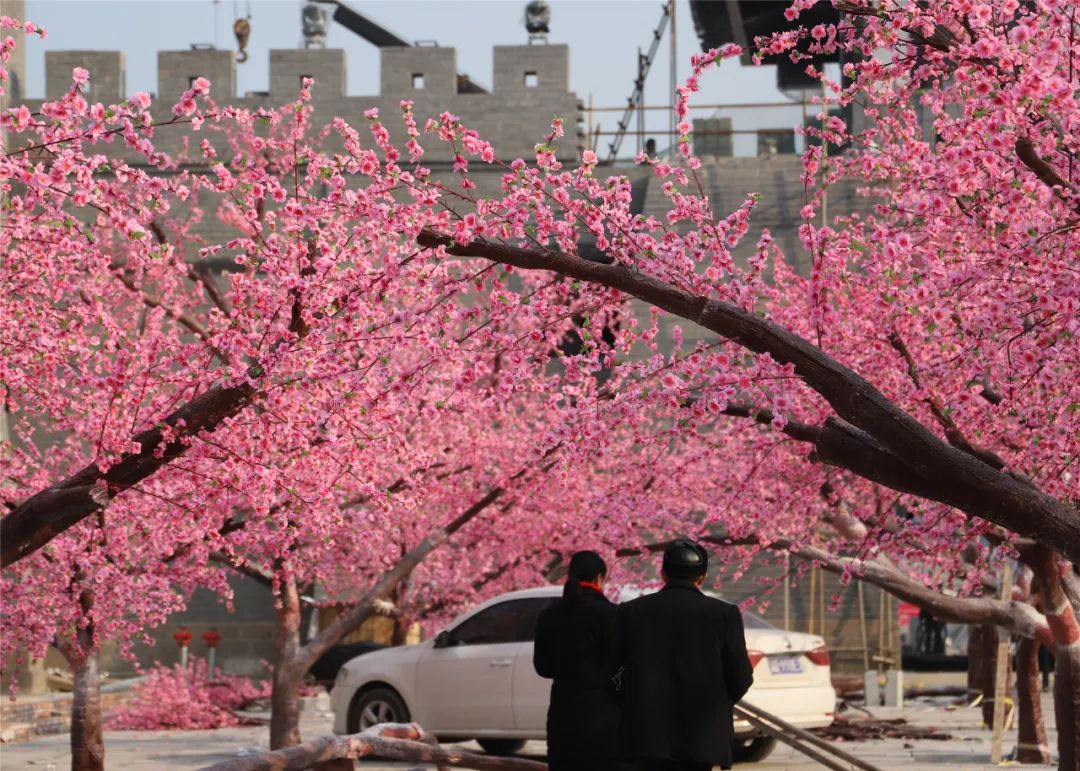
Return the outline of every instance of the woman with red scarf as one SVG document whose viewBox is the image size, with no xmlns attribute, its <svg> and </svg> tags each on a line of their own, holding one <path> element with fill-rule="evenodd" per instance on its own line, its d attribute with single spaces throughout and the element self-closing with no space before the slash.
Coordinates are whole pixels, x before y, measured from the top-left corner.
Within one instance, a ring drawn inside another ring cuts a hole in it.
<svg viewBox="0 0 1080 771">
<path fill-rule="evenodd" d="M 547 720 L 548 761 L 550 771 L 616 771 L 622 767 L 618 762 L 620 710 L 612 684 L 613 636 L 616 606 L 603 595 L 603 585 L 607 570 L 604 560 L 594 551 L 579 551 L 572 555 L 562 599 L 542 612 L 538 620 L 534 648 L 534 667 L 539 676 L 553 680 Z"/>
</svg>

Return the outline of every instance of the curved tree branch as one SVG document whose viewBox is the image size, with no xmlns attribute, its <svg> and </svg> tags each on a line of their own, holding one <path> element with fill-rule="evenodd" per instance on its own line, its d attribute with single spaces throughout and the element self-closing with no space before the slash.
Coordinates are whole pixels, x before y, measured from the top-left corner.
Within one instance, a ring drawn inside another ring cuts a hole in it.
<svg viewBox="0 0 1080 771">
<path fill-rule="evenodd" d="M 545 270 L 616 289 L 698 324 L 756 353 L 768 353 L 776 362 L 793 364 L 797 374 L 830 404 L 840 418 L 869 437 L 881 448 L 914 472 L 916 478 L 897 488 L 957 507 L 970 515 L 986 518 L 1013 531 L 1063 549 L 1074 561 L 1080 561 L 1080 517 L 1070 506 L 948 444 L 889 399 L 870 382 L 806 340 L 764 318 L 727 303 L 692 294 L 655 278 L 618 265 L 604 265 L 562 252 L 522 249 L 483 240 L 457 245 L 452 238 L 426 229 L 418 237 L 418 244 L 431 249 L 442 247 L 452 255 L 481 258 L 527 270 Z"/>
<path fill-rule="evenodd" d="M 159 425 L 136 435 L 133 439 L 140 451 L 126 455 L 104 472 L 93 462 L 59 484 L 41 491 L 24 501 L 0 520 L 0 565 L 5 567 L 30 554 L 86 516 L 105 507 L 112 498 L 135 485 L 187 451 L 192 439 L 202 433 L 211 431 L 249 405 L 256 395 L 256 388 L 247 381 L 234 386 L 217 386 L 197 396 L 164 418 Z"/>
</svg>

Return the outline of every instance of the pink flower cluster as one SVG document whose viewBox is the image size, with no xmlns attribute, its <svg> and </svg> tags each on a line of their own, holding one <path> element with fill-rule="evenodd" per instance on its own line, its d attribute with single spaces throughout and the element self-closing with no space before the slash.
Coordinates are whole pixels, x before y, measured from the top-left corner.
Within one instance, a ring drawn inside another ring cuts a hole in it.
<svg viewBox="0 0 1080 771">
<path fill-rule="evenodd" d="M 219 671 L 209 673 L 206 660 L 195 658 L 186 668 L 178 664 L 171 667 L 156 665 L 142 674 L 142 680 L 135 685 L 131 699 L 107 715 L 105 725 L 108 730 L 180 730 L 211 729 L 242 724 L 243 718 L 235 713 L 249 706 L 255 701 L 268 698 L 270 693 L 269 681 L 256 684 L 252 679 L 223 674 Z"/>
</svg>

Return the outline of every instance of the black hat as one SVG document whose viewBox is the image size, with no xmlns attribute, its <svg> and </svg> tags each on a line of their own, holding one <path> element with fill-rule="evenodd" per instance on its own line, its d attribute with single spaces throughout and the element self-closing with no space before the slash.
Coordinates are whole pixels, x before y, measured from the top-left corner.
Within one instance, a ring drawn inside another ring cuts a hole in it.
<svg viewBox="0 0 1080 771">
<path fill-rule="evenodd" d="M 695 579 L 706 574 L 708 567 L 708 555 L 704 548 L 689 539 L 679 539 L 670 544 L 665 550 L 663 558 L 662 569 L 670 578 L 681 579 Z"/>
</svg>

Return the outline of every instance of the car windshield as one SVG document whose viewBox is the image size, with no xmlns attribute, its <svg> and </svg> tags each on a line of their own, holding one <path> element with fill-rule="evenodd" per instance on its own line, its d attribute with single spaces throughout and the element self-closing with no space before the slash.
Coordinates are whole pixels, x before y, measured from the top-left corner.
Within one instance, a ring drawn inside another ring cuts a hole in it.
<svg viewBox="0 0 1080 771">
<path fill-rule="evenodd" d="M 742 614 L 745 629 L 773 629 L 774 627 L 764 619 L 754 613 L 743 611 Z"/>
</svg>

